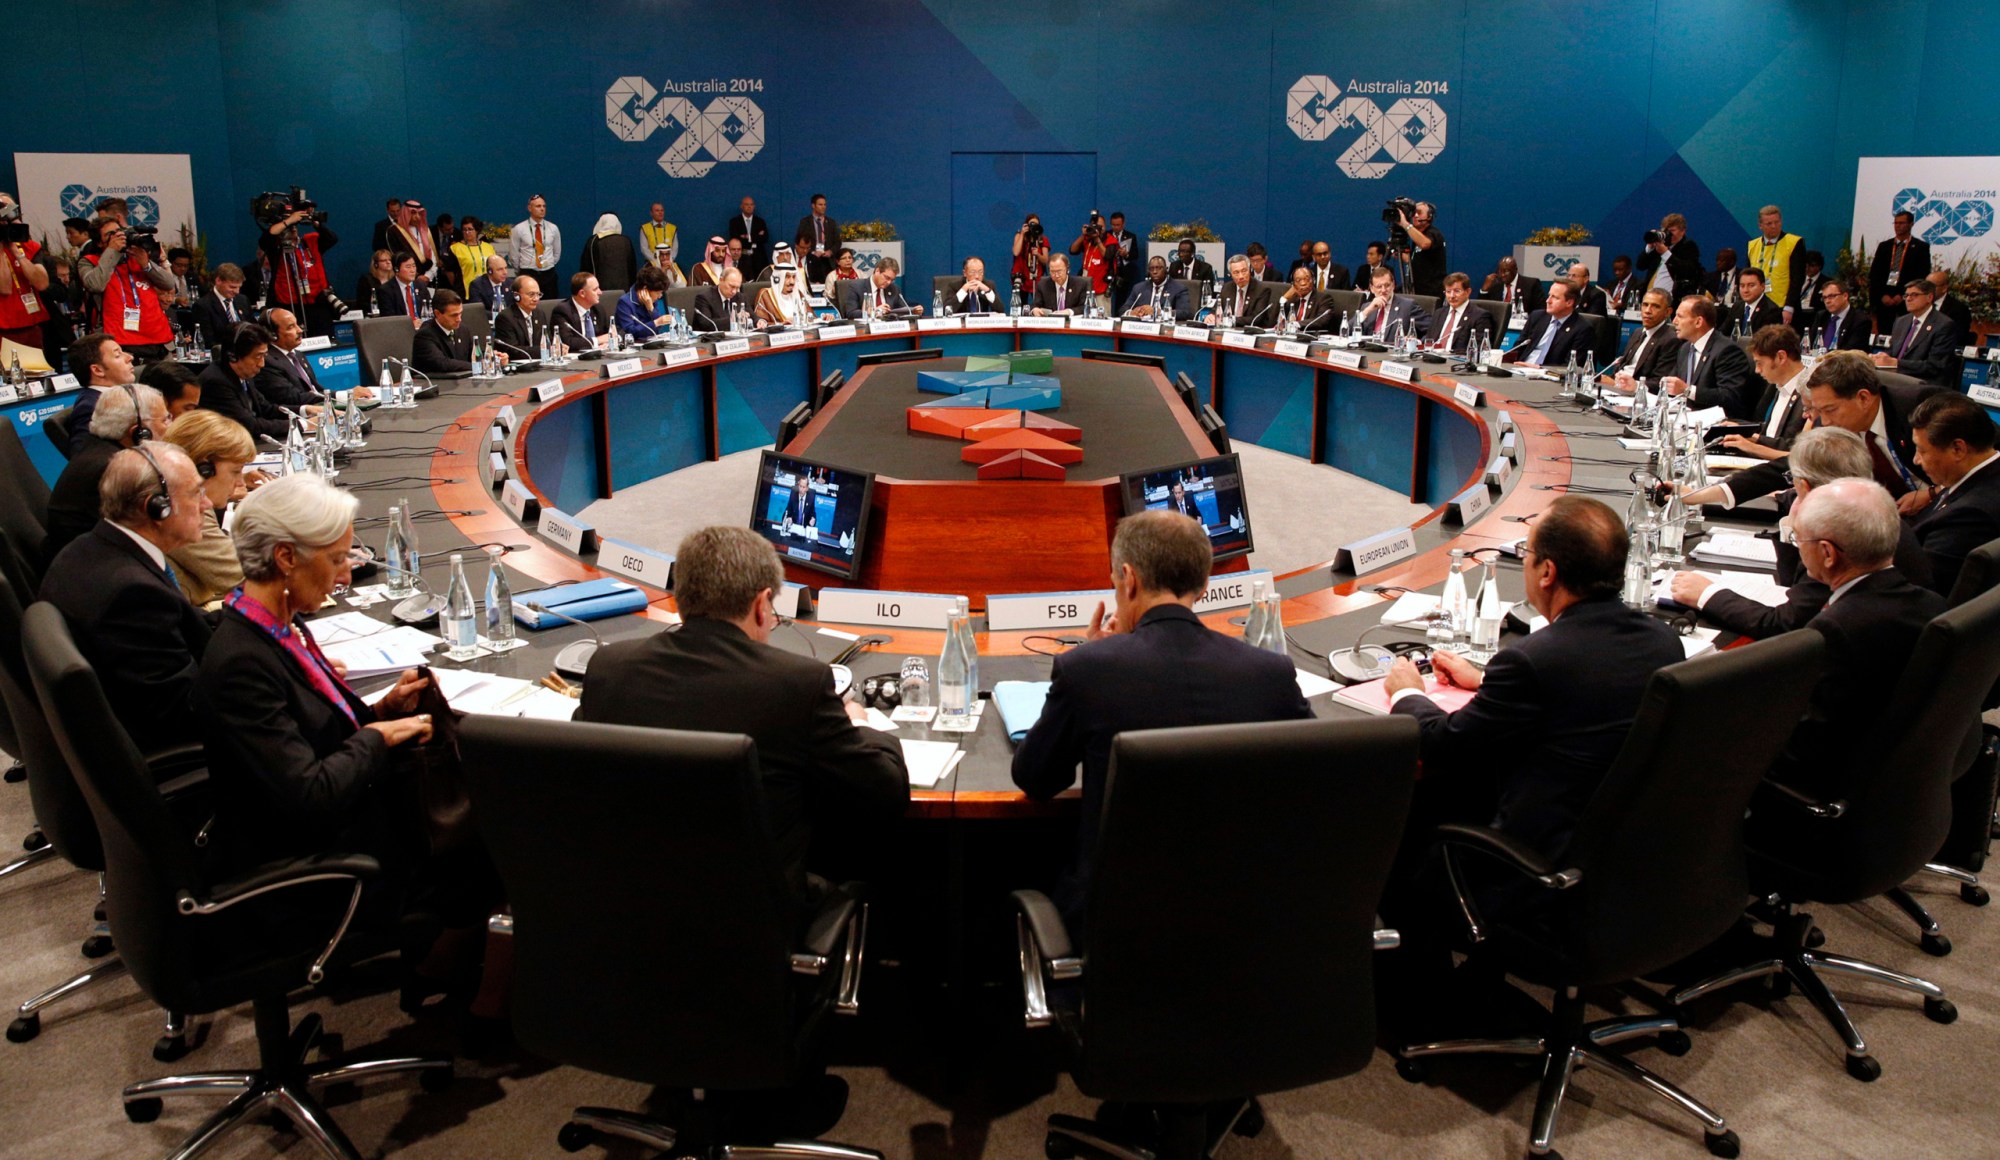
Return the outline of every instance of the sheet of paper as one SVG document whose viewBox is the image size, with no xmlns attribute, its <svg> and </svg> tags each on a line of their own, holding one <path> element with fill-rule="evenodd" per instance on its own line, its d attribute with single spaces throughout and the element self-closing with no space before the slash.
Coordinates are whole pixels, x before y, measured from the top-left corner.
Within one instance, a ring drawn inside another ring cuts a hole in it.
<svg viewBox="0 0 2000 1160">
<path fill-rule="evenodd" d="M 1616 441 L 1621 448 L 1630 451 L 1637 451 L 1641 452 L 1649 450 L 1652 445 L 1652 440 L 1644 437 L 1627 437 L 1621 436 Z M 1713 458 L 1709 462 L 1713 465 Z"/>
<path fill-rule="evenodd" d="M 347 665 L 347 679 L 351 681 L 397 672 L 429 663 L 431 650 L 442 643 L 442 639 L 407 626 L 396 626 L 363 638 L 323 647 L 323 651 L 330 661 L 338 661 Z"/>
<path fill-rule="evenodd" d="M 532 719 L 564 721 L 570 720 L 580 704 L 579 699 L 566 696 L 545 688 L 538 687 L 534 692 L 518 704 L 520 708 L 519 716 Z"/>
<path fill-rule="evenodd" d="M 1725 411 L 1720 405 L 1700 410 L 1690 412 L 1686 417 L 1687 421 L 1699 429 L 1704 430 L 1726 419 Z"/>
<path fill-rule="evenodd" d="M 346 612 L 330 616 L 321 616 L 308 622 L 307 626 L 314 639 L 323 649 L 335 644 L 355 640 L 374 635 L 389 628 L 390 624 L 359 612 Z"/>
<path fill-rule="evenodd" d="M 1737 471 L 1754 466 L 1767 461 L 1747 456 L 1707 455 L 1705 462 L 1710 471 Z"/>
<path fill-rule="evenodd" d="M 1336 683 L 1329 679 L 1307 672 L 1302 669 L 1295 669 L 1295 678 L 1303 696 L 1309 700 L 1332 692 L 1339 687 Z"/>
<path fill-rule="evenodd" d="M 1390 710 L 1390 696 L 1386 690 L 1386 679 L 1379 679 L 1345 687 L 1333 694 L 1333 700 L 1377 715 L 1387 715 Z M 1441 684 L 1436 677 L 1427 675 L 1425 679 L 1426 697 L 1449 714 L 1472 700 L 1475 692 L 1454 686 Z"/>
<path fill-rule="evenodd" d="M 1417 592 L 1406 592 L 1385 610 L 1379 621 L 1383 625 L 1420 623 L 1425 615 L 1441 607 L 1442 599 L 1439 595 Z"/>
<path fill-rule="evenodd" d="M 1691 554 L 1698 559 L 1776 567 L 1775 541 L 1727 531 L 1717 531 L 1693 549 Z"/>
<path fill-rule="evenodd" d="M 1694 573 L 1709 578 L 1715 587 L 1728 590 L 1771 607 L 1781 607 L 1789 597 L 1789 590 L 1769 575 L 1749 572 L 1699 570 Z M 1670 599 L 1668 588 L 1672 573 L 1664 571 L 1656 582 L 1656 594 L 1662 601 Z"/>
<path fill-rule="evenodd" d="M 871 706 L 866 709 L 866 727 L 883 732 L 895 732 L 898 728 L 898 724 L 890 716 Z"/>
<path fill-rule="evenodd" d="M 909 785 L 919 788 L 932 788 L 961 760 L 963 751 L 954 742 L 914 740 L 905 738 L 900 741 L 908 773 Z"/>
<path fill-rule="evenodd" d="M 1714 650 L 1714 642 L 1719 634 L 1720 629 L 1697 627 L 1691 634 L 1681 637 L 1686 657 L 1690 659 Z"/>
</svg>

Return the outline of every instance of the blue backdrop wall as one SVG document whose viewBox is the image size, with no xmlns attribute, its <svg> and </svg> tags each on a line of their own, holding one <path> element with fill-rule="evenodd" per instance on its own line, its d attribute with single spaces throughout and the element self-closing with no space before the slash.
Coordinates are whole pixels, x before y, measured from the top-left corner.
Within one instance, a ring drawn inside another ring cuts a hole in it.
<svg viewBox="0 0 2000 1160">
<path fill-rule="evenodd" d="M 35 46 L 12 89 L 0 183 L 12 188 L 12 151 L 189 152 L 199 213 L 216 261 L 252 253 L 248 198 L 295 182 L 308 188 L 350 240 L 330 255 L 341 288 L 352 284 L 384 195 L 417 194 L 435 212 L 518 219 L 530 194 L 544 194 L 567 240 L 565 272 L 599 212 L 617 212 L 632 232 L 654 199 L 689 236 L 718 232 L 740 196 L 754 196 L 775 233 L 788 233 L 812 192 L 826 192 L 836 219 L 885 218 L 902 231 L 912 274 L 950 271 L 968 247 L 999 261 L 1024 210 L 1038 210 L 1065 243 L 1086 209 L 1124 210 L 1142 233 L 1155 222 L 1206 218 L 1234 249 L 1260 239 L 1283 261 L 1304 237 L 1331 237 L 1338 260 L 1353 265 L 1391 195 L 1436 201 L 1455 267 L 1478 273 L 1535 227 L 1583 222 L 1609 254 L 1628 251 L 1664 211 L 1684 211 L 1705 254 L 1748 237 L 1761 203 L 1781 202 L 1790 227 L 1831 252 L 1848 228 L 1857 156 L 1991 153 L 1983 116 L 1923 116 L 1981 68 L 1994 0 L 1450 0 L 1419 6 L 1382 0 L 1287 0 L 1261 5 L 1073 0 L 876 0 L 845 6 L 680 0 L 588 0 L 558 5 L 512 0 L 15 1 L 7 23 L 17 46 Z M 1044 205 L 1029 180 L 1040 154 L 1067 176 Z M 1934 85 L 1933 101 L 1906 95 L 1918 76 Z"/>
</svg>

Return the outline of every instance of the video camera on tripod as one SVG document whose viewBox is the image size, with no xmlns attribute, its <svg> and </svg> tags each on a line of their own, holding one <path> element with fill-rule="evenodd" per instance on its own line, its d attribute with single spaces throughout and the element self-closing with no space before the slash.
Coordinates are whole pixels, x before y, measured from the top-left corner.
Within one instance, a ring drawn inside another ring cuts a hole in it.
<svg viewBox="0 0 2000 1160">
<path fill-rule="evenodd" d="M 1388 238 L 1392 250 L 1398 253 L 1411 248 L 1412 242 L 1402 223 L 1404 217 L 1415 218 L 1418 212 L 1417 203 L 1412 199 L 1399 197 L 1388 200 L 1381 217 L 1388 232 Z"/>
<path fill-rule="evenodd" d="M 286 192 L 263 192 L 252 199 L 251 211 L 258 224 L 266 229 L 297 213 L 305 213 L 308 221 L 317 226 L 326 224 L 329 215 L 309 199 L 302 188 L 294 186 Z"/>
</svg>

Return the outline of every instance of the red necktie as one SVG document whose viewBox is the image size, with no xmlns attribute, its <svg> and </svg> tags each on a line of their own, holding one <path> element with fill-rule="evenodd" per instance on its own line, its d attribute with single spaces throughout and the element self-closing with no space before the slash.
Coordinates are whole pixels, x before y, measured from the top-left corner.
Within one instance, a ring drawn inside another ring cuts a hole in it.
<svg viewBox="0 0 2000 1160">
<path fill-rule="evenodd" d="M 406 308 L 407 312 L 410 317 L 416 317 L 413 290 L 413 284 L 405 284 Z"/>
</svg>

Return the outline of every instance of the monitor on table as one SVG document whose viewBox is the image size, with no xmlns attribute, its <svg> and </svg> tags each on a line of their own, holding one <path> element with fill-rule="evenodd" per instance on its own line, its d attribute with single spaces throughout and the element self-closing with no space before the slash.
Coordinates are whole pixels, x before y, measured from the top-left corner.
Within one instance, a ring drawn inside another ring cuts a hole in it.
<svg viewBox="0 0 2000 1160">
<path fill-rule="evenodd" d="M 1230 454 L 1125 474 L 1121 479 L 1125 514 L 1157 509 L 1180 510 L 1200 521 L 1208 533 L 1216 561 L 1250 553 L 1254 545 L 1238 455 Z"/>
<path fill-rule="evenodd" d="M 874 475 L 763 451 L 754 496 L 750 527 L 771 542 L 786 561 L 846 579 L 855 578 L 862 555 Z"/>
</svg>

